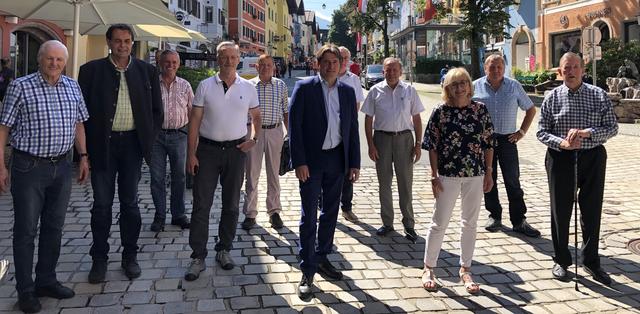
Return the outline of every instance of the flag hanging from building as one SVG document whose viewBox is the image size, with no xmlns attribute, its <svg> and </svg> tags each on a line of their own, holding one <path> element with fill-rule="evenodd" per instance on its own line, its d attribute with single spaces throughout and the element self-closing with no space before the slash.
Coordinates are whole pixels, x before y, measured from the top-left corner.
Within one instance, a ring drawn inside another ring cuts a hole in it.
<svg viewBox="0 0 640 314">
<path fill-rule="evenodd" d="M 362 14 L 366 13 L 367 9 L 367 4 L 368 0 L 358 0 L 358 8 L 359 12 L 364 13 Z"/>
<path fill-rule="evenodd" d="M 432 0 L 426 0 L 425 3 L 425 8 L 423 16 L 424 16 L 424 21 L 425 23 L 433 19 L 436 15 L 436 8 L 434 5 Z"/>
<path fill-rule="evenodd" d="M 357 52 L 361 51 L 361 36 L 360 32 L 357 32 L 356 35 L 356 50 Z"/>
</svg>

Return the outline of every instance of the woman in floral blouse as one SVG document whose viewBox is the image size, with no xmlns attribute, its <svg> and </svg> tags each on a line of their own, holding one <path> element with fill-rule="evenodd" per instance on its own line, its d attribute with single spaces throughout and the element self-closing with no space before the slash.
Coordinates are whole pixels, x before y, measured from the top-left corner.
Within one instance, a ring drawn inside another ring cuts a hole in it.
<svg viewBox="0 0 640 314">
<path fill-rule="evenodd" d="M 436 265 L 445 233 L 458 197 L 461 194 L 461 244 L 459 276 L 468 292 L 474 294 L 480 291 L 479 285 L 473 281 L 470 269 L 475 246 L 477 221 L 484 192 L 488 192 L 492 186 L 492 138 L 493 128 L 489 114 L 484 104 L 472 101 L 473 89 L 470 76 L 464 68 L 456 68 L 449 71 L 444 78 L 442 97 L 444 103 L 435 108 L 430 118 L 424 135 L 423 148 L 429 151 L 432 190 L 436 201 L 432 220 L 427 234 L 424 260 L 425 266 L 422 278 L 423 287 L 429 291 L 436 291 L 438 287 L 433 269 Z"/>
</svg>

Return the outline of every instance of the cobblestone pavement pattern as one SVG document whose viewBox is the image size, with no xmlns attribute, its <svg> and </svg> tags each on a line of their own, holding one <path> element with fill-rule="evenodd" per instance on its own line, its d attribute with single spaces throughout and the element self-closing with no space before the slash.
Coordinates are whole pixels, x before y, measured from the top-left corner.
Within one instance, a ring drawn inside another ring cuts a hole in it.
<svg viewBox="0 0 640 314">
<path fill-rule="evenodd" d="M 489 233 L 482 228 L 488 215 L 484 209 L 480 217 L 473 271 L 483 290 L 478 296 L 468 296 L 457 277 L 459 227 L 455 213 L 446 236 L 436 273 L 445 287 L 433 294 L 422 289 L 420 280 L 424 247 L 424 238 L 413 244 L 396 232 L 386 237 L 377 237 L 374 232 L 380 224 L 376 173 L 371 163 L 365 164 L 360 180 L 354 186 L 354 209 L 362 223 L 355 225 L 340 218 L 335 237 L 336 253 L 328 257 L 346 274 L 343 281 L 328 281 L 316 275 L 316 299 L 303 303 L 296 295 L 296 286 L 300 278 L 296 257 L 300 200 L 296 180 L 292 172 L 282 178 L 282 217 L 286 226 L 278 232 L 270 227 L 263 202 L 266 192 L 264 174 L 261 178 L 259 226 L 248 232 L 239 228 L 232 255 L 238 266 L 230 271 L 222 270 L 210 255 L 206 260 L 208 269 L 193 283 L 182 279 L 189 260 L 188 232 L 169 225 L 164 233 L 149 232 L 154 213 L 146 166 L 140 185 L 140 203 L 143 220 L 138 259 L 142 268 L 142 277 L 129 282 L 120 269 L 121 250 L 116 210 L 114 212 L 107 283 L 90 285 L 86 280 L 92 262 L 88 253 L 91 242 L 90 222 L 91 186 L 74 185 L 64 230 L 62 252 L 57 269 L 59 281 L 75 290 L 76 296 L 69 300 L 41 299 L 44 313 L 185 313 L 194 312 L 287 313 L 301 311 L 308 313 L 371 313 L 456 311 L 559 313 L 584 312 L 637 312 L 640 307 L 640 257 L 626 249 L 628 239 L 640 237 L 640 190 L 637 176 L 640 171 L 640 137 L 621 134 L 607 143 L 608 161 L 601 243 L 602 264 L 612 275 L 614 283 L 610 289 L 597 284 L 580 268 L 580 292 L 575 291 L 573 282 L 565 283 L 551 279 L 552 249 L 547 181 L 544 169 L 545 147 L 535 139 L 535 124 L 520 145 L 522 183 L 528 208 L 528 221 L 542 232 L 542 238 L 534 239 L 519 236 L 509 231 Z M 424 237 L 434 203 L 428 182 L 427 153 L 414 170 L 414 207 L 417 232 Z M 12 204 L 10 194 L 0 196 L 0 255 L 12 261 Z M 14 272 L 13 267 L 0 287 L 0 312 L 17 311 Z M 439 97 L 438 87 L 416 84 L 427 109 L 423 117 L 424 122 Z M 210 227 L 209 248 L 212 252 L 218 229 L 220 201 L 219 189 L 216 194 Z M 191 211 L 191 193 L 187 192 L 187 211 Z M 506 205 L 506 195 L 501 185 L 501 198 Z M 624 127 L 638 134 L 638 126 Z M 368 159 L 363 139 L 363 160 Z M 398 218 L 395 230 L 403 230 Z"/>
</svg>

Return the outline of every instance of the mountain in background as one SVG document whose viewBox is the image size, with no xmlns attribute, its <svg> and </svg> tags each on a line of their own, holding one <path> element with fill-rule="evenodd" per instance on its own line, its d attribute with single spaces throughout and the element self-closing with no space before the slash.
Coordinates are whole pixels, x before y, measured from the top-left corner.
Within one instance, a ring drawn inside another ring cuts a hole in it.
<svg viewBox="0 0 640 314">
<path fill-rule="evenodd" d="M 329 29 L 331 22 L 332 21 L 323 18 L 317 15 L 316 16 L 316 21 L 318 24 L 320 29 Z"/>
</svg>

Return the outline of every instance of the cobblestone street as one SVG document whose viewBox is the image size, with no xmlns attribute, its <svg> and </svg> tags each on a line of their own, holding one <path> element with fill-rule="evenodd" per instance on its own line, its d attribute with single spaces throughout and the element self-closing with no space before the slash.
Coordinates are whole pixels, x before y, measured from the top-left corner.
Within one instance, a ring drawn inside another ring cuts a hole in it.
<svg viewBox="0 0 640 314">
<path fill-rule="evenodd" d="M 64 300 L 42 298 L 43 313 L 186 313 L 193 312 L 286 313 L 300 311 L 307 313 L 390 313 L 448 311 L 550 313 L 597 312 L 640 312 L 640 257 L 627 249 L 627 241 L 640 237 L 640 182 L 636 176 L 640 173 L 640 137 L 620 134 L 607 143 L 608 161 L 600 250 L 604 269 L 611 273 L 615 284 L 605 287 L 594 281 L 579 267 L 580 291 L 574 291 L 574 282 L 564 283 L 553 279 L 551 269 L 553 265 L 548 188 L 544 166 L 545 147 L 535 138 L 538 116 L 534 124 L 519 146 L 522 183 L 528 208 L 527 221 L 542 232 L 542 238 L 532 240 L 507 230 L 491 234 L 483 229 L 488 213 L 483 209 L 478 224 L 478 237 L 472 270 L 482 289 L 479 295 L 470 297 L 458 279 L 459 229 L 457 208 L 446 235 L 436 274 L 444 285 L 438 292 L 430 293 L 421 288 L 422 261 L 425 243 L 424 239 L 434 204 L 430 186 L 426 151 L 414 172 L 413 201 L 419 240 L 414 245 L 397 232 L 385 237 L 376 236 L 375 231 L 381 224 L 379 210 L 376 173 L 370 161 L 364 164 L 360 179 L 354 186 L 354 210 L 361 222 L 354 225 L 339 217 L 335 238 L 336 251 L 328 257 L 346 274 L 343 281 L 327 281 L 319 275 L 315 276 L 316 298 L 307 303 L 296 297 L 296 287 L 301 277 L 296 259 L 300 200 L 294 173 L 281 177 L 284 228 L 278 231 L 270 227 L 264 206 L 267 179 L 261 176 L 258 226 L 247 233 L 239 227 L 232 252 L 237 267 L 229 271 L 223 270 L 215 263 L 213 253 L 206 259 L 207 269 L 197 281 L 187 282 L 183 277 L 191 251 L 187 241 L 189 232 L 170 225 L 162 233 L 148 231 L 155 212 L 149 188 L 149 174 L 146 165 L 139 188 L 143 221 L 138 258 L 143 273 L 139 279 L 129 281 L 120 269 L 121 250 L 118 223 L 118 203 L 114 204 L 110 259 L 106 283 L 89 285 L 87 278 L 92 261 L 88 253 L 92 241 L 90 227 L 91 185 L 74 185 L 64 230 L 62 252 L 58 267 L 58 279 L 76 292 L 75 298 Z M 17 311 L 12 251 L 12 233 L 13 217 L 11 195 L 0 195 L 0 253 L 13 264 L 0 288 L 0 312 Z M 211 253 L 217 237 L 221 201 L 218 187 L 211 218 L 209 247 Z M 435 87 L 419 87 L 426 110 L 422 117 L 425 123 L 439 95 Z M 403 231 L 398 207 L 395 230 Z M 191 210 L 191 191 L 187 191 L 187 212 Z M 506 204 L 506 193 L 500 184 L 501 200 Z M 364 163 L 366 156 L 366 143 L 361 136 Z M 639 131 L 640 125 L 632 125 L 628 134 Z M 397 203 L 397 190 L 394 184 L 394 197 Z M 573 233 L 570 239 L 572 253 Z"/>
</svg>

